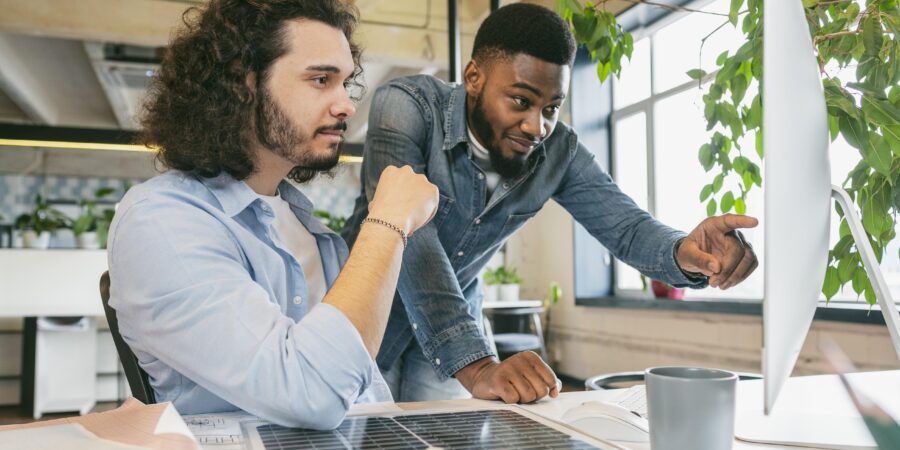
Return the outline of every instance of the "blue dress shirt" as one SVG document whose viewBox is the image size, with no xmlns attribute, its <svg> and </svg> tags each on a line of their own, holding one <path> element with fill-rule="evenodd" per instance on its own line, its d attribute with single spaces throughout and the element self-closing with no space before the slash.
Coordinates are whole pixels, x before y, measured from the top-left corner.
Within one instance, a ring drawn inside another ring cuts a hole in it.
<svg viewBox="0 0 900 450">
<path fill-rule="evenodd" d="M 197 178 L 178 171 L 169 171 L 129 190 L 119 206 L 109 234 L 110 305 L 116 309 L 121 333 L 148 374 L 159 401 L 172 401 L 181 414 L 191 414 L 242 410 L 282 425 L 322 429 L 334 428 L 341 422 L 351 404 L 361 396 L 380 376 L 358 332 L 341 311 L 326 303 L 307 308 L 307 285 L 299 262 L 275 238 L 272 208 L 244 183 L 224 174 L 211 179 Z M 278 189 L 302 224 L 315 236 L 329 289 L 333 284 L 349 254 L 345 242 L 312 216 L 312 203 L 288 182 L 282 182 Z M 369 400 L 391 400 L 385 388 Z"/>
</svg>

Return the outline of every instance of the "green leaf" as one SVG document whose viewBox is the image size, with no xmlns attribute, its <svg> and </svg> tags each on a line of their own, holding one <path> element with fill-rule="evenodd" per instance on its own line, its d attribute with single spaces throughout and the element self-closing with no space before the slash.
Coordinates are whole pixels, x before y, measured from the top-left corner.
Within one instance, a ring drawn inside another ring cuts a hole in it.
<svg viewBox="0 0 900 450">
<path fill-rule="evenodd" d="M 857 294 L 861 294 L 864 292 L 866 284 L 868 280 L 865 270 L 857 270 L 854 274 L 851 281 L 851 285 L 853 289 Z"/>
<path fill-rule="evenodd" d="M 868 95 L 864 95 L 862 99 L 862 109 L 868 119 L 880 125 L 884 125 L 897 124 L 900 119 L 900 108 L 896 108 L 890 103 L 886 101 L 873 98 Z"/>
<path fill-rule="evenodd" d="M 686 73 L 691 79 L 698 80 L 706 76 L 707 74 L 708 73 L 701 69 L 692 69 L 686 72 Z"/>
<path fill-rule="evenodd" d="M 727 213 L 731 210 L 734 205 L 734 198 L 733 193 L 730 191 L 724 194 L 721 201 L 720 209 L 722 213 Z"/>
<path fill-rule="evenodd" d="M 870 135 L 869 144 L 864 154 L 864 159 L 877 171 L 886 176 L 890 176 L 891 165 L 892 163 L 891 148 L 885 139 L 879 135 L 874 133 Z"/>
<path fill-rule="evenodd" d="M 742 4 L 743 4 L 743 0 L 731 0 L 731 3 L 729 13 L 729 21 L 733 24 L 731 25 L 737 26 L 737 22 L 739 10 Z"/>
<path fill-rule="evenodd" d="M 883 32 L 880 21 L 877 15 L 869 15 L 863 20 L 861 25 L 864 45 L 865 45 L 865 55 L 874 57 L 877 56 L 881 49 L 883 38 Z"/>
<path fill-rule="evenodd" d="M 698 157 L 701 164 L 705 171 L 710 171 L 714 163 L 714 157 L 711 146 L 708 144 L 703 144 L 700 149 Z"/>
<path fill-rule="evenodd" d="M 745 190 L 749 190 L 752 186 L 753 182 L 753 175 L 751 171 L 744 171 L 742 177 L 742 181 L 744 185 Z"/>
<path fill-rule="evenodd" d="M 747 171 L 747 169 L 751 163 L 748 158 L 741 156 L 735 157 L 732 163 L 735 170 L 737 173 L 742 174 Z"/>
<path fill-rule="evenodd" d="M 713 186 L 709 184 L 706 184 L 702 189 L 700 195 L 700 201 L 703 202 L 710 196 L 712 192 Z"/>
<path fill-rule="evenodd" d="M 802 0 L 802 3 L 805 8 L 811 8 L 815 6 L 818 2 L 820 0 Z"/>
<path fill-rule="evenodd" d="M 887 206 L 883 200 L 884 195 L 879 194 L 867 196 L 862 206 L 863 224 L 865 231 L 874 237 L 880 235 L 885 224 L 886 220 L 886 214 Z"/>
<path fill-rule="evenodd" d="M 837 271 L 834 267 L 829 266 L 826 271 L 825 279 L 822 288 L 822 292 L 825 296 L 829 300 L 839 291 L 840 283 Z"/>
<path fill-rule="evenodd" d="M 715 176 L 715 177 L 712 184 L 712 192 L 719 192 L 722 187 L 724 180 L 724 176 L 723 174 L 719 174 Z"/>
<path fill-rule="evenodd" d="M 894 155 L 900 156 L 900 125 L 882 125 L 881 129 L 882 129 L 883 136 L 887 141 L 889 146 L 893 151 Z"/>
<path fill-rule="evenodd" d="M 716 201 L 714 198 L 709 200 L 707 204 L 707 216 L 711 217 L 711 216 L 715 215 L 716 210 L 717 206 Z"/>
<path fill-rule="evenodd" d="M 853 253 L 840 260 L 837 268 L 839 280 L 842 284 L 851 280 L 855 274 L 858 266 L 858 253 Z"/>
<path fill-rule="evenodd" d="M 833 256 L 838 259 L 843 258 L 848 255 L 850 250 L 854 243 L 852 236 L 842 236 L 834 247 L 832 251 Z"/>
<path fill-rule="evenodd" d="M 737 198 L 735 201 L 735 212 L 742 215 L 746 213 L 746 206 L 743 198 Z"/>
<path fill-rule="evenodd" d="M 764 158 L 764 145 L 763 130 L 761 129 L 757 131 L 755 138 L 755 149 L 758 155 L 761 159 Z"/>
<path fill-rule="evenodd" d="M 828 115 L 828 123 L 830 136 L 830 140 L 833 142 L 836 139 L 840 132 L 838 121 L 837 117 L 833 115 Z"/>
<path fill-rule="evenodd" d="M 868 141 L 868 129 L 862 121 L 856 118 L 851 118 L 847 116 L 841 116 L 839 119 L 839 127 L 842 134 L 849 144 L 861 150 L 866 148 Z"/>
<path fill-rule="evenodd" d="M 728 51 L 726 50 L 719 54 L 716 60 L 716 64 L 719 66 L 723 65 L 725 61 L 728 57 Z"/>
<path fill-rule="evenodd" d="M 611 65 L 608 63 L 598 63 L 597 70 L 597 75 L 601 82 L 606 80 L 611 70 Z"/>
<path fill-rule="evenodd" d="M 731 85 L 732 99 L 735 105 L 740 103 L 744 96 L 747 90 L 749 83 L 745 75 L 741 74 L 737 74 L 731 81 Z"/>
<path fill-rule="evenodd" d="M 848 237 L 850 238 L 850 242 L 852 245 L 852 236 L 847 219 L 842 219 L 839 228 L 839 234 L 842 240 Z"/>
<path fill-rule="evenodd" d="M 877 304 L 877 298 L 873 287 L 871 281 L 867 278 L 865 283 L 864 296 L 868 304 L 873 305 Z"/>
</svg>

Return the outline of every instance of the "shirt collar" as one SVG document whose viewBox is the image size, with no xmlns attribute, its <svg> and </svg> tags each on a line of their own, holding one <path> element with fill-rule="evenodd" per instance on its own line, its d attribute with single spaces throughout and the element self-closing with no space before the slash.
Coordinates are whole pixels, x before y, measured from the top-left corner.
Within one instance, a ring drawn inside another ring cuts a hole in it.
<svg viewBox="0 0 900 450">
<path fill-rule="evenodd" d="M 243 181 L 236 180 L 230 175 L 224 172 L 214 178 L 201 178 L 201 182 L 212 192 L 222 207 L 224 213 L 231 217 L 238 215 L 256 200 L 261 197 Z M 278 187 L 281 197 L 292 206 L 306 215 L 311 214 L 312 204 L 304 195 L 286 180 L 282 180 Z"/>
<path fill-rule="evenodd" d="M 454 148 L 459 144 L 468 140 L 467 132 L 466 109 L 466 102 L 467 96 L 464 84 L 456 84 L 451 92 L 448 101 L 443 128 L 445 136 L 443 150 L 448 151 Z"/>
</svg>

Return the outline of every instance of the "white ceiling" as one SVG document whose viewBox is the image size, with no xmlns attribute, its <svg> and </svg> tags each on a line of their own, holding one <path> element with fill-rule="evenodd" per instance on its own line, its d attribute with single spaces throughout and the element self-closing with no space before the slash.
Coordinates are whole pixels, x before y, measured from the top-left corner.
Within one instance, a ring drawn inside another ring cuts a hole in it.
<svg viewBox="0 0 900 450">
<path fill-rule="evenodd" d="M 143 97 L 148 75 L 156 68 L 153 64 L 109 61 L 104 55 L 103 47 L 106 42 L 155 47 L 164 46 L 172 29 L 178 24 L 182 12 L 197 1 L 182 0 L 0 0 L 0 78 L 0 122 L 95 128 L 136 128 L 134 118 Z M 419 73 L 433 74 L 446 79 L 447 55 L 447 2 L 443 0 L 355 0 L 364 21 L 359 28 L 358 38 L 366 49 L 363 62 L 369 93 L 377 86 L 392 78 Z M 465 63 L 477 28 L 489 11 L 489 0 L 459 0 L 462 56 Z M 358 106 L 358 113 L 349 123 L 348 142 L 360 142 L 364 139 L 368 108 L 368 95 Z M 553 7 L 553 0 L 533 1 Z M 617 0 L 621 9 L 628 1 Z"/>
</svg>

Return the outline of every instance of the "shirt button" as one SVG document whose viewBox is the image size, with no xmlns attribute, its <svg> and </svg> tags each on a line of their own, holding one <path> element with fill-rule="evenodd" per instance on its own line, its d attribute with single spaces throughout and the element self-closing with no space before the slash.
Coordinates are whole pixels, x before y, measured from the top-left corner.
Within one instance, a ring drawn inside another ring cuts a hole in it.
<svg viewBox="0 0 900 450">
<path fill-rule="evenodd" d="M 483 180 L 485 176 L 483 173 L 478 173 L 477 176 L 479 180 Z"/>
<path fill-rule="evenodd" d="M 503 183 L 502 187 L 505 189 L 508 189 L 509 188 L 509 184 L 507 183 Z"/>
<path fill-rule="evenodd" d="M 295 296 L 293 299 L 293 303 L 297 305 L 301 304 L 302 303 L 302 299 L 301 296 Z"/>
<path fill-rule="evenodd" d="M 481 220 L 479 219 L 475 219 L 474 223 L 477 225 L 481 223 Z"/>
<path fill-rule="evenodd" d="M 462 256 L 464 256 L 464 252 L 461 251 L 456 254 L 461 257 Z"/>
<path fill-rule="evenodd" d="M 417 324 L 413 323 L 412 326 L 413 330 L 417 330 L 418 327 Z"/>
<path fill-rule="evenodd" d="M 438 358 L 437 357 L 434 361 L 435 365 L 440 365 L 441 363 L 440 359 Z"/>
</svg>

